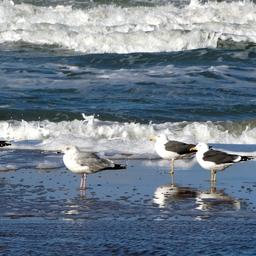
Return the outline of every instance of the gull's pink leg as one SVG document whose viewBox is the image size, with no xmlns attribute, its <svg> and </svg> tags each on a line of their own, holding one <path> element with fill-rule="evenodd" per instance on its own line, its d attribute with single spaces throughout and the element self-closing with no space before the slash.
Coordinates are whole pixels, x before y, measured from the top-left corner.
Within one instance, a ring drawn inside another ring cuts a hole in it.
<svg viewBox="0 0 256 256">
<path fill-rule="evenodd" d="M 83 174 L 81 175 L 80 186 L 80 191 L 82 189 L 83 185 Z"/>
<path fill-rule="evenodd" d="M 80 190 L 85 190 L 86 188 L 86 175 L 84 172 L 81 176 L 80 186 Z"/>
</svg>

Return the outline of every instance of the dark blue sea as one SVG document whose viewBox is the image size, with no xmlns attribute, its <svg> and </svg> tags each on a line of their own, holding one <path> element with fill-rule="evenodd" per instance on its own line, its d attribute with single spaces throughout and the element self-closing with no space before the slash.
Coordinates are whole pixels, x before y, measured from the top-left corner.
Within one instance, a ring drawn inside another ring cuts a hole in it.
<svg viewBox="0 0 256 256">
<path fill-rule="evenodd" d="M 165 133 L 169 138 L 193 143 L 204 142 L 233 150 L 256 152 L 256 2 L 247 0 L 239 1 L 120 0 L 116 1 L 88 0 L 0 0 L 0 140 L 9 140 L 13 146 L 0 151 L 0 189 L 1 193 L 0 230 L 0 254 L 5 255 L 210 255 L 254 255 L 256 251 L 255 232 L 256 221 L 251 211 L 248 218 L 248 203 L 241 204 L 242 213 L 233 208 L 227 213 L 201 217 L 199 223 L 194 210 L 188 213 L 183 200 L 179 210 L 179 204 L 161 211 L 148 204 L 146 193 L 134 197 L 131 204 L 121 204 L 115 196 L 102 202 L 103 192 L 95 197 L 95 190 L 102 189 L 97 177 L 92 180 L 94 188 L 88 200 L 80 197 L 78 190 L 71 190 L 67 177 L 63 186 L 61 179 L 66 176 L 75 179 L 64 167 L 60 156 L 53 153 L 68 144 L 74 144 L 87 151 L 92 151 L 118 159 L 141 159 L 134 164 L 138 170 L 142 160 L 147 162 L 141 168 L 146 171 L 168 169 L 167 165 L 149 164 L 148 159 L 158 159 L 149 137 L 156 134 Z M 132 190 L 134 181 L 129 175 L 119 179 L 114 176 L 116 190 L 126 181 Z M 63 212 L 78 208 L 83 212 L 77 219 L 72 212 L 69 221 L 64 220 Z M 184 178 L 186 185 L 206 186 L 196 182 L 190 184 L 188 179 Z M 120 195 L 124 197 L 129 189 L 125 188 Z M 105 184 L 108 194 L 112 196 L 111 189 Z M 256 175 L 249 178 L 248 182 L 253 182 Z M 183 169 L 189 170 L 190 166 L 182 165 Z M 251 171 L 256 171 L 252 160 Z M 253 192 L 254 183 L 250 183 L 250 188 Z M 51 183 L 58 184 L 51 190 Z M 153 191 L 157 186 L 150 183 Z M 238 197 L 247 198 L 242 193 Z M 136 194 L 136 188 L 130 192 Z M 77 180 L 72 185 L 77 186 Z"/>
</svg>

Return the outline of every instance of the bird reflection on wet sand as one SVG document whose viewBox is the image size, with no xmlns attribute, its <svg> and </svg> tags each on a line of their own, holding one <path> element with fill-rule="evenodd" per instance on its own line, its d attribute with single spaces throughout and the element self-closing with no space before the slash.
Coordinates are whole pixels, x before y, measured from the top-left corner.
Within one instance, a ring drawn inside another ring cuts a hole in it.
<svg viewBox="0 0 256 256">
<path fill-rule="evenodd" d="M 159 206 L 161 208 L 163 208 L 175 201 L 177 201 L 189 198 L 195 198 L 197 195 L 197 190 L 192 188 L 186 187 L 180 187 L 172 183 L 170 184 L 168 184 L 160 186 L 155 190 L 154 195 L 153 202 Z"/>
<path fill-rule="evenodd" d="M 194 209 L 202 211 L 217 211 L 236 210 L 240 210 L 241 206 L 240 201 L 232 197 L 225 193 L 221 190 L 217 190 L 216 186 L 211 186 L 209 190 L 205 191 L 201 191 L 194 188 L 185 187 L 181 187 L 173 184 L 167 184 L 158 187 L 154 193 L 153 203 L 157 205 L 160 208 L 169 208 L 176 205 L 177 207 L 177 201 L 182 209 L 186 209 L 191 208 L 190 210 Z"/>
<path fill-rule="evenodd" d="M 211 186 L 209 190 L 210 191 L 203 192 L 199 192 L 196 198 L 196 205 L 197 205 L 196 209 L 203 211 L 208 211 L 213 210 L 217 211 L 220 210 L 240 210 L 241 208 L 241 202 L 225 193 L 224 192 L 223 190 L 217 190 L 215 186 Z"/>
</svg>

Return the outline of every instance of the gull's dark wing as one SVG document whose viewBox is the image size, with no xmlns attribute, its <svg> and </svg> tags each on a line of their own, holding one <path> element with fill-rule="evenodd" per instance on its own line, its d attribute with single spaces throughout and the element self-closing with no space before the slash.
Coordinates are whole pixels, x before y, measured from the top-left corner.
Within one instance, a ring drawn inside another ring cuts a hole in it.
<svg viewBox="0 0 256 256">
<path fill-rule="evenodd" d="M 205 152 L 203 156 L 203 160 L 206 161 L 210 161 L 216 163 L 214 164 L 218 164 L 233 163 L 239 156 L 240 155 L 229 154 L 221 151 L 215 150 L 210 150 L 206 152 Z"/>
<path fill-rule="evenodd" d="M 176 152 L 176 153 L 181 155 L 186 154 L 190 154 L 193 153 L 189 150 L 194 147 L 196 146 L 192 144 L 187 144 L 182 142 L 171 140 L 169 141 L 165 144 L 165 149 L 168 151 Z"/>
</svg>

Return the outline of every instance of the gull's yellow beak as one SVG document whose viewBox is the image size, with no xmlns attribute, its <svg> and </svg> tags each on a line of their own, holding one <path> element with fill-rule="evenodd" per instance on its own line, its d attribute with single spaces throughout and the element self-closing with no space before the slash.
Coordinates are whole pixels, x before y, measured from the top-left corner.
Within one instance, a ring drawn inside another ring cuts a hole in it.
<svg viewBox="0 0 256 256">
<path fill-rule="evenodd" d="M 149 140 L 152 141 L 156 141 L 156 136 L 153 135 L 149 137 Z"/>
<path fill-rule="evenodd" d="M 197 152 L 198 150 L 197 151 L 196 147 L 192 147 L 188 150 L 192 152 Z"/>
</svg>

